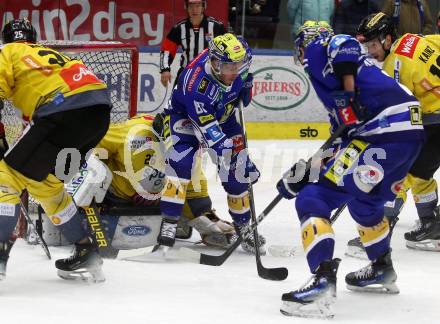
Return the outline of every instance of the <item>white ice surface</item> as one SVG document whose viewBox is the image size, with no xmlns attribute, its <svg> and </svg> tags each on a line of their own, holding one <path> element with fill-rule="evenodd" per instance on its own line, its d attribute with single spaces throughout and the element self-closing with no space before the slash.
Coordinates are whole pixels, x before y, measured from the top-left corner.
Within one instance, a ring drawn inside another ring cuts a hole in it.
<svg viewBox="0 0 440 324">
<path fill-rule="evenodd" d="M 12 250 L 6 280 L 0 283 L 0 323 L 48 323 L 121 323 L 125 324 L 146 323 L 150 324 L 169 323 L 209 324 L 214 323 L 322 323 L 322 320 L 284 317 L 279 311 L 281 294 L 297 288 L 307 280 L 310 275 L 301 246 L 299 224 L 293 207 L 295 202 L 282 200 L 259 228 L 260 232 L 265 235 L 269 245 L 279 244 L 298 248 L 295 256 L 287 258 L 263 257 L 263 264 L 268 267 L 286 266 L 289 270 L 289 277 L 283 282 L 266 281 L 257 276 L 254 257 L 238 251 L 221 267 L 213 267 L 176 261 L 137 262 L 106 260 L 104 266 L 107 282 L 95 285 L 65 281 L 57 277 L 53 261 L 48 261 L 39 246 L 30 246 L 20 239 Z M 394 263 L 398 276 L 399 295 L 375 295 L 350 292 L 345 288 L 344 277 L 347 272 L 356 270 L 367 263 L 365 261 L 344 257 L 346 242 L 356 235 L 355 225 L 347 212 L 343 213 L 334 226 L 336 237 L 335 256 L 343 258 L 338 275 L 338 297 L 334 309 L 336 314 L 334 323 L 437 323 L 440 313 L 440 253 L 409 250 L 405 246 L 402 234 L 413 226 L 416 215 L 413 202 L 410 198 L 395 229 L 392 242 Z M 257 214 L 277 195 L 274 184 L 284 170 L 300 157 L 307 157 L 323 143 L 319 141 L 250 141 L 250 147 L 255 150 L 253 155 L 262 172 L 262 179 L 254 187 Z M 221 216 L 228 219 L 225 194 L 213 175 L 212 167 L 207 173 L 211 176 L 209 190 L 215 206 Z M 54 259 L 70 255 L 69 248 L 50 248 Z M 199 239 L 195 234 L 191 241 Z"/>
</svg>

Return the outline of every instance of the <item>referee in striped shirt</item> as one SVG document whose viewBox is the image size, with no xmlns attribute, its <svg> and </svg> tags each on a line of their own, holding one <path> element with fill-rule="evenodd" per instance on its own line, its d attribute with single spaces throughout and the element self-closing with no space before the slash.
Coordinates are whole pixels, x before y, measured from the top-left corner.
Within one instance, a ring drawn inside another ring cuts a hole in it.
<svg viewBox="0 0 440 324">
<path fill-rule="evenodd" d="M 209 16 L 205 16 L 204 12 L 207 6 L 207 0 L 185 0 L 185 8 L 189 17 L 177 23 L 168 34 L 162 44 L 160 55 L 160 64 L 161 82 L 165 88 L 171 81 L 171 74 L 170 67 L 176 55 L 178 47 L 181 46 L 183 51 L 180 60 L 180 67 L 177 73 L 176 80 L 183 69 L 190 62 L 201 52 L 208 47 L 209 39 L 222 34 L 226 33 L 224 25 L 220 22 Z"/>
</svg>

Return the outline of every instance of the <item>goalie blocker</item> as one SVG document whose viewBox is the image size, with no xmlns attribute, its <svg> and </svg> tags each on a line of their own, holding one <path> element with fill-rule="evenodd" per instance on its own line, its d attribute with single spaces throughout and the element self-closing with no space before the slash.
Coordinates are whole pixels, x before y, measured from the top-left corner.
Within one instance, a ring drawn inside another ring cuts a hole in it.
<svg viewBox="0 0 440 324">
<path fill-rule="evenodd" d="M 95 238 L 100 251 L 101 256 L 109 258 L 117 258 L 119 250 L 130 250 L 139 249 L 156 245 L 162 219 L 160 209 L 158 205 L 134 206 L 130 202 L 117 197 L 109 191 L 112 180 L 112 171 L 94 155 L 91 155 L 85 164 L 81 166 L 79 171 L 65 186 L 84 216 L 84 224 Z M 199 198 L 189 201 L 189 209 L 194 211 L 209 210 L 200 216 L 179 223 L 178 233 L 182 233 L 180 238 L 189 238 L 192 226 L 198 230 L 204 244 L 227 247 L 233 238 L 233 227 L 227 222 L 220 220 L 211 209 L 210 199 Z M 69 244 L 58 229 L 47 219 L 40 216 L 42 223 L 42 234 L 48 245 L 56 246 Z M 159 192 L 163 187 L 165 180 L 162 173 L 147 170 L 145 178 L 140 183 L 147 188 L 151 186 L 147 179 L 155 184 L 155 189 L 160 187 Z M 161 186 L 156 185 L 159 180 L 163 182 Z"/>
</svg>

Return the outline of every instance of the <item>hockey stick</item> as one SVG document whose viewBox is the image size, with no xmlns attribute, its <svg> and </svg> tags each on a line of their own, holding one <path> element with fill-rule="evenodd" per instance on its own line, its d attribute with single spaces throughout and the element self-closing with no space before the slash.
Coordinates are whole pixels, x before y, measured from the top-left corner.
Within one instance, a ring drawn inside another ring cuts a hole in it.
<svg viewBox="0 0 440 324">
<path fill-rule="evenodd" d="M 343 211 L 347 205 L 346 203 L 342 205 L 341 205 L 330 218 L 330 220 L 329 220 L 331 224 L 335 224 L 334 223 L 338 218 Z"/>
<path fill-rule="evenodd" d="M 112 247 L 110 242 L 108 238 L 103 225 L 101 221 L 100 213 L 95 201 L 93 200 L 90 206 L 80 207 L 84 212 L 86 220 L 91 232 L 94 236 L 94 240 L 98 249 L 99 253 L 102 257 L 111 258 L 117 258 L 118 250 Z"/>
<path fill-rule="evenodd" d="M 288 275 L 288 269 L 283 267 L 275 268 L 267 268 L 262 264 L 261 257 L 259 249 L 259 238 L 258 233 L 257 226 L 254 226 L 253 231 L 254 241 L 255 255 L 258 275 L 263 279 L 280 281 L 286 279 Z M 249 181 L 248 188 L 251 219 L 253 224 L 257 224 L 253 188 L 252 182 Z M 242 129 L 244 145 L 244 149 L 248 151 L 248 145 L 246 129 L 244 120 L 243 105 L 240 99 L 239 108 L 239 118 Z"/>
<path fill-rule="evenodd" d="M 206 265 L 214 266 L 218 266 L 222 265 L 239 245 L 241 244 L 242 240 L 248 238 L 251 234 L 254 227 L 258 226 L 272 210 L 283 198 L 279 193 L 269 204 L 258 217 L 256 223 L 250 224 L 242 230 L 242 235 L 238 237 L 236 241 L 222 254 L 218 255 L 211 255 L 198 252 L 188 248 L 182 248 L 178 250 L 181 257 L 193 262 Z M 334 132 L 320 148 L 307 162 L 308 167 L 310 168 L 313 158 L 322 151 L 329 149 L 333 144 L 333 143 L 346 129 L 347 125 L 342 125 Z M 338 217 L 342 210 L 337 215 Z"/>
<path fill-rule="evenodd" d="M 23 214 L 28 224 L 28 226 L 30 226 L 32 231 L 37 235 L 39 243 L 45 252 L 49 260 L 51 259 L 51 254 L 47 245 L 43 237 L 37 229 L 37 228 L 33 221 L 30 217 L 27 210 L 24 205 L 22 201 L 20 201 L 20 206 Z"/>
</svg>

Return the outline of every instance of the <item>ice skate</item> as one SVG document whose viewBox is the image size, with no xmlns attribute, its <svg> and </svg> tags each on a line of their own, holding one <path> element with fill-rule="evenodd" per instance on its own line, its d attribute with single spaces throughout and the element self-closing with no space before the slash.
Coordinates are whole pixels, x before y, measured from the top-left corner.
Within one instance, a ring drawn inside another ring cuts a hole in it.
<svg viewBox="0 0 440 324">
<path fill-rule="evenodd" d="M 67 280 L 79 280 L 96 283 L 105 281 L 105 277 L 102 270 L 103 261 L 97 251 L 96 247 L 92 244 L 75 244 L 74 254 L 68 258 L 60 259 L 55 262 L 55 265 L 58 270 L 58 276 Z"/>
<path fill-rule="evenodd" d="M 439 212 L 437 207 L 434 212 L 435 216 L 427 218 L 422 218 L 417 224 L 415 229 L 411 231 L 404 234 L 404 239 L 405 237 L 407 247 L 413 249 L 429 251 L 436 251 L 440 252 L 440 219 Z"/>
<path fill-rule="evenodd" d="M 244 251 L 251 254 L 255 254 L 255 244 L 254 235 L 252 231 L 249 236 L 241 242 L 241 246 Z M 258 237 L 259 246 L 258 246 L 260 254 L 261 255 L 265 255 L 266 253 L 265 245 L 266 241 L 264 237 L 263 236 L 259 234 Z M 239 225 L 234 223 L 234 225 L 237 235 L 241 235 L 243 229 L 245 228 L 246 224 L 243 224 Z M 232 237 L 231 242 L 233 243 L 236 239 L 237 238 Z"/>
<path fill-rule="evenodd" d="M 4 280 L 6 276 L 6 272 L 7 264 L 9 258 L 9 254 L 14 242 L 13 240 L 11 240 L 4 242 L 0 242 L 0 281 Z"/>
<path fill-rule="evenodd" d="M 345 278 L 346 283 L 349 290 L 364 292 L 395 294 L 399 293 L 399 290 L 396 284 L 397 276 L 392 264 L 390 251 L 367 266 L 357 271 L 347 274 Z"/>
<path fill-rule="evenodd" d="M 365 249 L 359 237 L 356 237 L 356 238 L 349 240 L 347 244 L 347 249 L 345 253 L 346 256 L 354 257 L 359 259 L 368 260 L 367 253 L 366 255 Z"/>
<path fill-rule="evenodd" d="M 339 265 L 340 259 L 334 259 L 331 261 L 323 261 L 316 272 L 302 288 L 282 295 L 282 301 L 283 303 L 280 310 L 283 315 L 290 316 L 303 317 L 322 318 L 329 319 L 335 317 L 330 305 L 334 304 L 336 297 L 336 279 L 337 270 Z"/>
<path fill-rule="evenodd" d="M 159 235 L 157 241 L 160 246 L 163 246 L 170 247 L 174 246 L 175 242 L 177 227 L 177 220 L 175 220 L 163 218 L 162 221 Z M 154 249 L 153 252 L 157 251 L 157 249 Z"/>
</svg>

